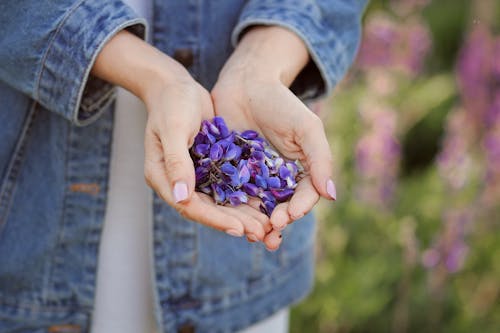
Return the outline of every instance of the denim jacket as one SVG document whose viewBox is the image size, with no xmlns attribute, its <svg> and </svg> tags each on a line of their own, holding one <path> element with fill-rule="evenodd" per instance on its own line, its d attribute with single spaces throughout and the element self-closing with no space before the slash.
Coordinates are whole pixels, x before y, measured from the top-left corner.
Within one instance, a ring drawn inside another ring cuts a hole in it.
<svg viewBox="0 0 500 333">
<path fill-rule="evenodd" d="M 365 0 L 245 0 L 222 1 L 194 0 L 154 0 L 153 26 L 147 27 L 146 23 L 120 0 L 5 0 L 0 3 L 0 332 L 88 332 L 93 309 L 98 251 L 106 201 L 112 132 L 114 87 L 90 75 L 90 69 L 100 49 L 118 30 L 127 29 L 142 37 L 150 28 L 153 45 L 185 64 L 195 79 L 209 90 L 215 82 L 219 71 L 247 27 L 258 24 L 283 26 L 295 32 L 305 41 L 312 59 L 290 88 L 302 98 L 314 98 L 329 92 L 342 77 L 353 59 L 359 40 L 360 20 Z M 155 311 L 159 326 L 163 332 L 232 332 L 245 327 L 304 297 L 313 285 L 314 218 L 310 215 L 286 228 L 281 249 L 271 254 L 260 244 L 253 244 L 185 220 L 159 198 L 154 197 L 153 246 Z"/>
</svg>

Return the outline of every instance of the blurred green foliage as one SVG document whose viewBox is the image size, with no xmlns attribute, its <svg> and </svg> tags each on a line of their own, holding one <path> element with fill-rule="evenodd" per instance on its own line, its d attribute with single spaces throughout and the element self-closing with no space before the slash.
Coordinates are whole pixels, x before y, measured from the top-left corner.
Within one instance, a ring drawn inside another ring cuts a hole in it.
<svg viewBox="0 0 500 333">
<path fill-rule="evenodd" d="M 468 32 L 481 17 L 475 17 L 471 0 L 435 0 L 422 7 L 418 13 L 396 13 L 391 1 L 372 1 L 365 15 L 365 21 L 381 13 L 403 24 L 408 18 L 417 16 L 429 30 L 433 45 L 427 53 L 424 68 L 415 75 L 406 75 L 391 71 L 391 80 L 396 83 L 391 93 L 374 93 L 367 69 L 354 68 L 332 98 L 322 107 L 335 161 L 335 177 L 339 197 L 336 203 L 321 202 L 317 212 L 320 221 L 318 236 L 316 284 L 312 293 L 304 302 L 293 308 L 290 327 L 292 332 L 497 332 L 500 328 L 500 219 L 499 203 L 482 207 L 481 194 L 485 185 L 482 170 L 485 163 L 479 152 L 481 143 L 469 139 L 477 149 L 469 149 L 471 161 L 466 183 L 457 190 L 450 187 L 439 168 L 437 158 L 442 150 L 450 115 L 462 105 L 456 78 L 457 59 Z M 368 180 L 359 173 L 357 151 L 360 140 L 370 129 L 369 121 L 363 120 L 363 101 L 379 103 L 382 99 L 384 106 L 397 114 L 397 125 L 394 132 L 401 148 L 395 186 L 386 204 L 375 204 L 358 193 Z M 441 266 L 427 267 L 422 263 L 425 250 L 433 246 L 446 230 L 446 213 L 467 212 L 472 207 L 475 211 L 464 237 L 468 249 L 464 265 L 455 271 L 447 271 Z M 500 2 L 486 0 L 492 13 L 489 26 L 498 37 L 500 17 Z"/>
</svg>

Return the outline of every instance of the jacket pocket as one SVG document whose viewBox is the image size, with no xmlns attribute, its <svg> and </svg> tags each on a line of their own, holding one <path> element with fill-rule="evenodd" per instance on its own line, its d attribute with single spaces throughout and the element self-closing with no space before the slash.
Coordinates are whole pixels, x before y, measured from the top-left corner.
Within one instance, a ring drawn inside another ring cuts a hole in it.
<svg viewBox="0 0 500 333">
<path fill-rule="evenodd" d="M 32 101 L 28 111 L 20 127 L 20 130 L 12 152 L 8 161 L 5 166 L 0 185 L 0 234 L 1 234 L 8 216 L 13 194 L 15 190 L 17 180 L 24 160 L 27 143 L 29 139 L 32 126 L 35 116 L 37 108 L 37 103 Z M 8 121 L 4 126 L 9 126 Z M 1 136 L 0 139 L 4 139 Z"/>
</svg>

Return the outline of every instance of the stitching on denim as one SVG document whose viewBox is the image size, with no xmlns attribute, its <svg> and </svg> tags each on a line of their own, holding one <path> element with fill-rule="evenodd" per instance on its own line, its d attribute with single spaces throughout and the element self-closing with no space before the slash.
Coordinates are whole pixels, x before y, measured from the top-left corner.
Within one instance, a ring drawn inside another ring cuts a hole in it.
<svg viewBox="0 0 500 333">
<path fill-rule="evenodd" d="M 71 125 L 67 125 L 66 134 L 66 139 L 64 151 L 64 191 L 62 205 L 61 213 L 59 219 L 59 224 L 58 233 L 55 244 L 57 249 L 59 249 L 58 243 L 59 245 L 63 237 L 64 227 L 64 218 L 66 214 L 67 202 L 67 196 L 68 187 L 65 185 L 69 183 L 68 182 L 67 172 L 68 168 L 69 134 L 71 130 Z M 47 291 L 52 286 L 53 282 L 53 276 L 55 276 L 54 271 L 56 271 L 56 274 L 59 267 L 59 262 L 63 261 L 60 259 L 57 250 L 49 264 L 50 266 L 47 276 L 47 284 L 43 286 L 44 290 L 42 292 Z"/>
<path fill-rule="evenodd" d="M 78 116 L 78 111 L 80 107 L 82 98 L 87 81 L 85 78 L 88 79 L 92 66 L 95 62 L 98 55 L 107 42 L 121 30 L 127 27 L 138 24 L 142 24 L 147 27 L 147 23 L 144 19 L 138 18 L 128 20 L 117 26 L 112 30 L 108 32 L 102 40 L 98 42 L 98 46 L 94 52 L 91 59 L 90 58 L 89 64 L 83 73 L 83 77 L 79 78 L 81 82 L 76 99 L 77 105 L 76 103 L 75 107 L 72 120 L 78 125 L 83 126 L 93 121 L 95 119 L 94 115 L 83 121 L 79 121 Z"/>
<path fill-rule="evenodd" d="M 44 72 L 46 60 L 54 42 L 60 31 L 68 19 L 85 0 L 81 0 L 74 4 L 60 22 L 57 27 L 52 37 L 49 42 L 42 59 L 39 73 L 38 73 L 35 87 L 34 96 L 35 99 L 39 99 L 40 82 Z"/>
<path fill-rule="evenodd" d="M 6 172 L 4 183 L 0 189 L 0 233 L 1 233 L 5 224 L 8 213 L 10 210 L 12 202 L 12 195 L 16 186 L 16 180 L 20 171 L 22 163 L 24 160 L 26 146 L 28 141 L 29 135 L 35 116 L 37 103 L 33 101 L 18 139 Z"/>
</svg>

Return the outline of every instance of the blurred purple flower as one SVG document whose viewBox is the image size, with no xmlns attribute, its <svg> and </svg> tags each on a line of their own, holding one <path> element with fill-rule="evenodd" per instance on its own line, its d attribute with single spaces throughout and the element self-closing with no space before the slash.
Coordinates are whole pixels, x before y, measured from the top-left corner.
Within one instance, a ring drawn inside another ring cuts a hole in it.
<svg viewBox="0 0 500 333">
<path fill-rule="evenodd" d="M 494 86 L 492 82 L 494 78 L 494 70 L 497 66 L 500 58 L 495 56 L 494 42 L 490 32 L 484 25 L 477 24 L 468 36 L 460 53 L 457 65 L 457 79 L 464 106 L 470 114 L 470 121 L 473 121 L 476 126 L 483 124 L 485 114 L 490 104 L 493 97 L 492 90 Z"/>
<path fill-rule="evenodd" d="M 422 263 L 425 268 L 432 269 L 440 266 L 450 273 L 455 273 L 462 269 L 469 249 L 466 243 L 466 237 L 468 232 L 468 228 L 472 222 L 472 216 L 469 212 L 463 211 L 451 211 L 444 214 L 444 222 L 442 234 L 440 233 L 432 246 L 423 252 L 422 257 Z"/>
<path fill-rule="evenodd" d="M 399 169 L 400 151 L 400 145 L 396 136 L 396 114 L 391 110 L 384 109 L 380 110 L 372 111 L 368 121 L 369 127 L 366 131 L 366 134 L 361 137 L 356 147 L 356 169 L 360 177 L 360 183 L 357 190 L 358 194 L 363 201 L 370 204 L 384 208 L 388 206 L 393 196 L 397 175 Z"/>
<path fill-rule="evenodd" d="M 437 157 L 437 165 L 441 177 L 450 188 L 454 190 L 461 189 L 467 182 L 472 164 L 469 149 L 469 143 L 471 136 L 470 130 L 467 125 L 467 116 L 465 111 L 460 109 L 450 113 L 447 120 L 445 136 L 442 144 L 442 148 Z"/>
<path fill-rule="evenodd" d="M 379 67 L 401 70 L 411 75 L 416 75 L 421 71 L 427 54 L 431 46 L 431 37 L 428 27 L 421 22 L 416 20 L 408 20 L 403 23 L 399 23 L 389 17 L 381 15 L 376 15 L 369 17 L 364 29 L 364 34 L 357 60 L 357 65 L 364 70 Z"/>
</svg>

